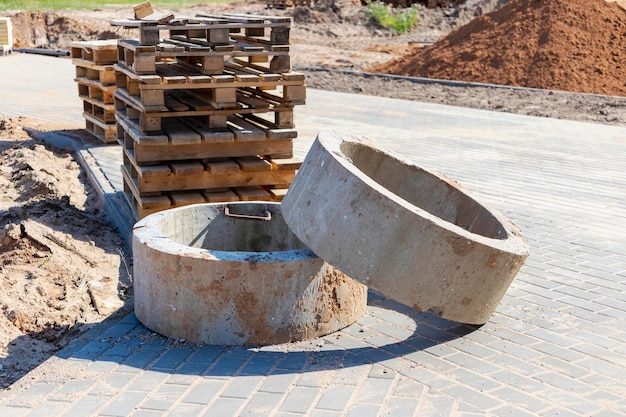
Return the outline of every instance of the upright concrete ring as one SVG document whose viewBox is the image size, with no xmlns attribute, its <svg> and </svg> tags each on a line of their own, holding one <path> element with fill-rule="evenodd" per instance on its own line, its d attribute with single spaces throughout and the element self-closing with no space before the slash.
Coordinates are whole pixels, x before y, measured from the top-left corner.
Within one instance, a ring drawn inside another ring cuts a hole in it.
<svg viewBox="0 0 626 417">
<path fill-rule="evenodd" d="M 501 215 L 476 201 L 455 182 L 421 168 L 410 162 L 381 150 L 362 139 L 338 136 L 333 132 L 320 132 L 282 203 L 285 219 L 295 234 L 320 257 L 347 274 L 386 296 L 421 311 L 432 310 L 444 318 L 468 324 L 483 324 L 487 322 L 528 255 L 529 248 L 519 229 Z"/>
<path fill-rule="evenodd" d="M 225 345 L 265 345 L 310 339 L 334 332 L 354 322 L 366 311 L 367 288 L 324 262 L 306 247 L 289 229 L 283 219 L 280 203 L 233 203 L 229 204 L 203 204 L 172 209 L 147 216 L 136 224 L 133 231 L 134 297 L 136 315 L 146 327 L 171 338 L 183 338 L 192 342 Z"/>
</svg>

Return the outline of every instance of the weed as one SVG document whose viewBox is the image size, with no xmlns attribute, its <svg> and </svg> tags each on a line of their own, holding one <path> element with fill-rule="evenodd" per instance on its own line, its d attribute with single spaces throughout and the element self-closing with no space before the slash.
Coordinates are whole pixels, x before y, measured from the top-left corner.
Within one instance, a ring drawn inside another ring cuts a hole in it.
<svg viewBox="0 0 626 417">
<path fill-rule="evenodd" d="M 384 28 L 392 28 L 400 34 L 407 32 L 413 29 L 419 20 L 419 16 L 418 9 L 414 6 L 404 9 L 393 9 L 388 5 L 380 1 L 372 1 L 367 4 L 366 15 L 367 19 L 374 22 Z"/>
</svg>

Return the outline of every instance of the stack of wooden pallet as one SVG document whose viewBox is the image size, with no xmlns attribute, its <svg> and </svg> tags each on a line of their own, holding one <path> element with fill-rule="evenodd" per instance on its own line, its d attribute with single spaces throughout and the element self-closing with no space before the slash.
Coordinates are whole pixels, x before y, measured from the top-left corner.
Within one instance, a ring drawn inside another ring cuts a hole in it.
<svg viewBox="0 0 626 417">
<path fill-rule="evenodd" d="M 86 121 L 86 129 L 105 143 L 112 143 L 116 142 L 115 108 L 113 94 L 116 88 L 116 79 L 114 71 L 114 65 L 117 61 L 117 40 L 95 41 L 79 41 L 70 43 L 70 54 L 76 69 L 76 81 L 78 85 L 79 96 L 83 102 L 83 115 Z"/>
<path fill-rule="evenodd" d="M 253 200 L 280 201 L 291 183 L 301 162 L 293 157 L 293 140 L 297 136 L 293 114 L 294 106 L 304 104 L 306 95 L 304 75 L 291 71 L 289 48 L 290 18 L 246 15 L 201 15 L 191 18 L 155 17 L 152 12 L 147 18 L 114 20 L 112 25 L 138 29 L 139 40 L 118 40 L 118 62 L 115 67 L 117 89 L 114 95 L 118 140 L 124 148 L 123 172 L 125 193 L 138 218 L 163 209 L 204 202 L 249 201 Z"/>
<path fill-rule="evenodd" d="M 12 52 L 13 43 L 12 34 L 12 28 L 11 21 L 9 17 L 0 17 L 0 55 L 8 54 Z"/>
</svg>

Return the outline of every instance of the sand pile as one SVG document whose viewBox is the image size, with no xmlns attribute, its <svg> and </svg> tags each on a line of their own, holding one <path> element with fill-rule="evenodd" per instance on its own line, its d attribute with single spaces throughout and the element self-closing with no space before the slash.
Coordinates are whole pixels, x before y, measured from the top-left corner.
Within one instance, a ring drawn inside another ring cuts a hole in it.
<svg viewBox="0 0 626 417">
<path fill-rule="evenodd" d="M 450 34 L 427 49 L 414 48 L 410 53 L 396 60 L 369 69 L 367 71 L 420 77 L 488 83 L 611 95 L 626 96 L 626 79 L 624 75 L 626 60 L 626 11 L 615 3 L 602 0 L 512 0 L 503 7 L 491 13 L 479 17 Z"/>
</svg>

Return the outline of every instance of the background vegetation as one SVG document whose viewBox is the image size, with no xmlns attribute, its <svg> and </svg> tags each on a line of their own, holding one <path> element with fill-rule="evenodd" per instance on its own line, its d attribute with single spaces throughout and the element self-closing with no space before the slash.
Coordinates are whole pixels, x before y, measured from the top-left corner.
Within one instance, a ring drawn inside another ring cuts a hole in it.
<svg viewBox="0 0 626 417">
<path fill-rule="evenodd" d="M 69 9 L 74 10 L 86 10 L 101 9 L 114 6 L 133 6 L 141 3 L 143 0 L 62 0 L 0 0 L 0 11 L 13 10 L 22 10 L 45 11 Z M 156 10 L 160 7 L 167 8 L 173 8 L 194 5 L 200 2 L 197 0 L 155 0 L 150 2 Z M 206 3 L 213 3 L 231 1 L 239 1 L 237 0 L 202 0 Z"/>
</svg>

